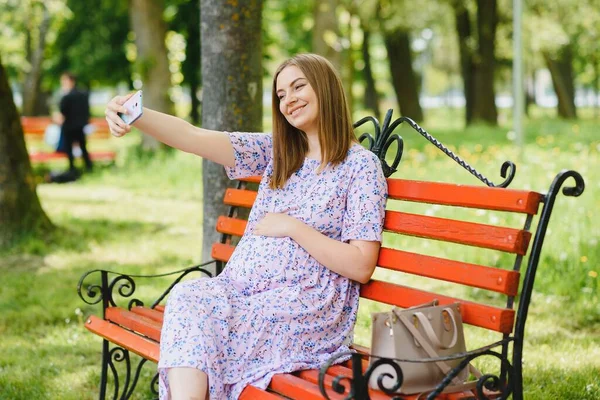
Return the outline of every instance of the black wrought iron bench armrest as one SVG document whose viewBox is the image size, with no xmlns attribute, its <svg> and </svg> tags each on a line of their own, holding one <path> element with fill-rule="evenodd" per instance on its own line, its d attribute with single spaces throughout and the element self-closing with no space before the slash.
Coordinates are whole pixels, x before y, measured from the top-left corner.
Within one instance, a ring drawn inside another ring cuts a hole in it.
<svg viewBox="0 0 600 400">
<path fill-rule="evenodd" d="M 204 263 L 181 269 L 161 274 L 152 274 L 148 275 L 134 274 L 128 274 L 121 272 L 97 269 L 86 272 L 80 279 L 78 283 L 77 290 L 79 296 L 86 304 L 93 305 L 103 302 L 103 310 L 110 306 L 117 307 L 113 294 L 116 288 L 119 295 L 126 298 L 131 297 L 134 293 L 136 289 L 136 284 L 134 278 L 148 279 L 165 277 L 178 275 L 163 293 L 155 299 L 149 307 L 153 309 L 168 295 L 172 288 L 186 276 L 195 272 L 203 274 L 210 278 L 214 275 L 204 267 L 217 262 L 215 259 Z M 139 299 L 131 298 L 126 308 L 131 310 L 131 307 L 144 305 Z M 90 283 L 86 285 L 86 281 L 96 274 L 100 274 L 100 282 Z"/>
</svg>

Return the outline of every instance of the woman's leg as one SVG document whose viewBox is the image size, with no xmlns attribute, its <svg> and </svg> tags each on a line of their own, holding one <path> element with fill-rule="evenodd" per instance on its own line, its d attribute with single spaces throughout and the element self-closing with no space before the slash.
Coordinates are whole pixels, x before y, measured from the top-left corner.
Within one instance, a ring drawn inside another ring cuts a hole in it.
<svg viewBox="0 0 600 400">
<path fill-rule="evenodd" d="M 205 373 L 195 368 L 178 367 L 168 369 L 167 373 L 169 384 L 171 399 L 174 400 L 208 400 L 208 378 Z"/>
</svg>

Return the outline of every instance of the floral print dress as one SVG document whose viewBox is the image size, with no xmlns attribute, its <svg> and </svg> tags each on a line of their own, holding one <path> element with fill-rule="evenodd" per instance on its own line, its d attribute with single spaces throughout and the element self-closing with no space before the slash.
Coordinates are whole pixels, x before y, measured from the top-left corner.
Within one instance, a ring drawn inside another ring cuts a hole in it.
<svg viewBox="0 0 600 400">
<path fill-rule="evenodd" d="M 317 171 L 320 161 L 307 158 L 282 189 L 271 190 L 268 185 L 272 171 L 272 138 L 269 134 L 247 133 L 228 133 L 235 152 L 235 167 L 225 169 L 231 179 L 262 174 L 262 179 L 246 230 L 225 268 L 219 276 L 187 281 L 176 285 L 168 297 L 161 338 L 159 368 L 160 399 L 168 399 L 167 368 L 188 367 L 200 369 L 208 375 L 210 400 L 237 399 L 247 384 L 265 389 L 274 374 L 318 368 L 336 353 L 347 351 L 356 318 L 359 296 L 359 284 L 330 270 L 318 262 L 289 237 L 277 238 L 253 235 L 254 226 L 269 212 L 285 213 L 298 219 L 331 238 L 345 242 L 352 240 L 381 241 L 387 188 L 379 160 L 373 153 L 356 144 L 351 147 L 345 161 L 335 166 L 328 165 L 323 171 Z"/>
</svg>

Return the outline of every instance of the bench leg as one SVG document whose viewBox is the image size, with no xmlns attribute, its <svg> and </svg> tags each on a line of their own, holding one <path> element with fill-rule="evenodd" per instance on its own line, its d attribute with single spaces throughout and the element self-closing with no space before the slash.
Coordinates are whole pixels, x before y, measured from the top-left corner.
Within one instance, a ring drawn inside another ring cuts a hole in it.
<svg viewBox="0 0 600 400">
<path fill-rule="evenodd" d="M 107 340 L 103 338 L 102 351 L 101 374 L 100 383 L 99 400 L 105 400 L 106 396 L 107 378 L 108 359 L 109 355 L 108 348 L 109 350 L 109 345 Z"/>
<path fill-rule="evenodd" d="M 522 369 L 522 365 L 523 364 L 519 363 L 514 365 L 514 373 L 512 378 L 513 380 L 513 395 L 512 393 L 513 400 L 523 400 L 523 392 Z"/>
<path fill-rule="evenodd" d="M 112 400 L 126 400 L 131 398 L 136 387 L 143 367 L 148 360 L 142 357 L 138 364 L 132 377 L 133 370 L 129 351 L 121 347 L 117 346 L 109 347 L 110 343 L 105 339 L 103 341 L 103 349 L 99 397 L 100 400 L 105 400 L 107 391 L 109 374 L 109 368 L 112 375 L 112 384 L 114 386 Z M 156 373 L 150 383 L 150 389 L 153 395 L 158 399 L 158 373 Z M 116 363 L 120 363 L 125 369 L 124 374 L 124 382 L 121 382 Z"/>
</svg>

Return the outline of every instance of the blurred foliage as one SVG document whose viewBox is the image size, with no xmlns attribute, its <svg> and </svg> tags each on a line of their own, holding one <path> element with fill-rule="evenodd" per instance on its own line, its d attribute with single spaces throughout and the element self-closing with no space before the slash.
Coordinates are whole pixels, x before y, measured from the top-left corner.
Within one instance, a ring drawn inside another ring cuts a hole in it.
<svg viewBox="0 0 600 400">
<path fill-rule="evenodd" d="M 67 0 L 66 5 L 70 11 L 71 18 L 65 20 L 56 35 L 56 39 L 48 50 L 49 56 L 48 71 L 53 81 L 64 70 L 71 70 L 79 77 L 79 81 L 86 86 L 99 85 L 110 85 L 116 82 L 130 80 L 130 66 L 125 55 L 128 41 L 129 25 L 127 3 L 119 0 L 103 0 L 95 1 L 93 6 L 88 2 L 84 2 L 80 0 Z"/>
<path fill-rule="evenodd" d="M 2 0 L 0 4 L 0 30 L 3 38 L 0 45 L 6 67 L 13 84 L 21 85 L 29 68 L 28 49 L 35 47 L 42 15 L 40 5 L 46 4 L 52 19 L 45 55 L 42 90 L 46 91 L 57 88 L 59 73 L 67 69 L 77 73 L 84 84 L 97 88 L 124 83 L 130 87 L 136 76 L 131 66 L 136 58 L 134 38 L 129 25 L 127 2 L 116 0 L 99 0 L 93 3 L 82 0 Z M 425 0 L 417 2 L 405 0 L 338 0 L 336 9 L 341 37 L 331 38 L 341 44 L 340 51 L 347 52 L 344 79 L 351 80 L 357 108 L 361 108 L 361 96 L 364 92 L 364 61 L 361 54 L 364 28 L 370 31 L 372 67 L 377 89 L 386 98 L 393 98 L 393 90 L 390 84 L 388 60 L 381 33 L 402 30 L 410 32 L 415 72 L 420 78 L 421 94 L 440 96 L 462 91 L 455 20 L 452 5 L 456 0 Z M 568 43 L 573 49 L 575 78 L 577 87 L 596 87 L 600 78 L 600 48 L 597 44 L 600 39 L 600 0 L 529 0 L 524 2 L 523 39 L 526 76 L 533 76 L 536 71 L 546 67 L 542 53 L 555 54 Z M 265 0 L 263 8 L 263 31 L 265 75 L 269 77 L 279 61 L 295 53 L 312 51 L 315 8 L 322 3 L 317 1 Z M 167 0 L 164 17 L 169 29 L 166 37 L 174 94 L 180 93 L 181 86 L 190 87 L 201 85 L 200 60 L 199 16 L 198 1 Z M 512 0 L 498 0 L 499 20 L 496 39 L 496 86 L 499 93 L 509 92 L 511 87 L 512 39 Z M 474 0 L 466 0 L 461 3 L 468 8 L 473 28 L 476 22 L 477 6 Z"/>
</svg>

